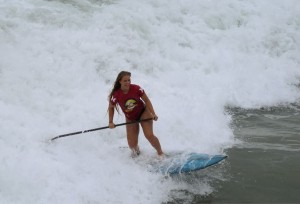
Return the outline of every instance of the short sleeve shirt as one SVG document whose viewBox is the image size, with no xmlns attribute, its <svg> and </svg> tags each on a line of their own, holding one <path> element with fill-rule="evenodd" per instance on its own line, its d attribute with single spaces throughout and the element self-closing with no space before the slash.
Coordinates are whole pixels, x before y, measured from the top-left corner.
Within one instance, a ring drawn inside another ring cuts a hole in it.
<svg viewBox="0 0 300 204">
<path fill-rule="evenodd" d="M 116 90 L 112 95 L 111 99 L 110 100 L 111 104 L 115 105 L 118 103 L 125 115 L 129 120 L 138 120 L 142 113 L 144 109 L 145 105 L 141 98 L 144 94 L 145 93 L 143 89 L 139 86 L 134 84 L 131 84 L 129 88 L 129 92 L 125 94 L 121 89 Z"/>
</svg>

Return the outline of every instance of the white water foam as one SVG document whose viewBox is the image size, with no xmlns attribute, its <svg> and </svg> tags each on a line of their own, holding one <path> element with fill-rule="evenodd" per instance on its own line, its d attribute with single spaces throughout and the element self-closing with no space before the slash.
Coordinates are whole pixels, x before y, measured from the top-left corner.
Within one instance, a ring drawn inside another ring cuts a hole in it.
<svg viewBox="0 0 300 204">
<path fill-rule="evenodd" d="M 168 1 L 94 1 L 90 0 L 48 1 L 25 0 L 21 1 L 2 1 L 0 3 L 0 125 L 1 129 L 0 144 L 1 153 L 0 180 L 0 203 L 158 203 L 168 200 L 171 190 L 189 189 L 196 194 L 210 193 L 214 189 L 207 182 L 199 183 L 198 187 L 169 179 L 165 180 L 159 175 L 148 172 L 129 158 L 129 152 L 121 150 L 126 144 L 124 127 L 59 139 L 52 144 L 45 141 L 60 134 L 107 125 L 107 96 L 118 71 L 125 70 L 132 71 L 132 82 L 141 85 L 150 97 L 160 119 L 155 124 L 155 132 L 159 138 L 165 151 L 196 151 L 210 154 L 221 153 L 235 142 L 229 125 L 231 118 L 224 111 L 224 106 L 236 106 L 244 108 L 254 108 L 298 101 L 300 94 L 296 86 L 299 82 L 300 10 L 298 0 L 264 2 L 258 1 L 178 1 L 172 4 Z M 140 134 L 140 146 L 144 153 L 154 157 L 155 152 Z M 123 116 L 116 116 L 116 123 L 124 121 Z"/>
</svg>

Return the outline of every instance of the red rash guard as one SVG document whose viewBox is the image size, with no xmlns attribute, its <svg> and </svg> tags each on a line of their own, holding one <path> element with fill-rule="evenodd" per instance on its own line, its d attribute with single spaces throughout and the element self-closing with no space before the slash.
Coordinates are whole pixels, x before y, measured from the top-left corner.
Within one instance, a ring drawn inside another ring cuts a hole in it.
<svg viewBox="0 0 300 204">
<path fill-rule="evenodd" d="M 141 98 L 144 94 L 145 93 L 143 89 L 139 86 L 134 84 L 130 84 L 129 90 L 126 94 L 120 89 L 116 90 L 112 95 L 110 101 L 112 105 L 116 105 L 118 103 L 124 113 L 126 117 L 127 118 L 132 121 L 137 120 L 139 120 L 142 113 L 145 107 L 145 105 Z"/>
</svg>

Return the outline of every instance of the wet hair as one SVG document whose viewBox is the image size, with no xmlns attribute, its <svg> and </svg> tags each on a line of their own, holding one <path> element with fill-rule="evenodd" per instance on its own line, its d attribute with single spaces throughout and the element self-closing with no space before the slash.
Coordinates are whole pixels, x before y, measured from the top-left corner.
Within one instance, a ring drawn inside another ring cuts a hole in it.
<svg viewBox="0 0 300 204">
<path fill-rule="evenodd" d="M 121 85 L 119 81 L 125 76 L 130 76 L 131 78 L 131 73 L 127 71 L 121 71 L 118 75 L 115 81 L 112 89 L 108 97 L 109 103 L 110 101 L 112 96 L 115 91 L 121 88 Z M 117 105 L 116 107 L 117 111 L 118 111 Z"/>
</svg>

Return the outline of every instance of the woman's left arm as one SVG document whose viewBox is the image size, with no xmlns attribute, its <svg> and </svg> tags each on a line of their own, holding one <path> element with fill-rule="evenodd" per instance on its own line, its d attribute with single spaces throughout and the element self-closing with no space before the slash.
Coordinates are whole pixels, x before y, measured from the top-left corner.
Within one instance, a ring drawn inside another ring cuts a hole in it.
<svg viewBox="0 0 300 204">
<path fill-rule="evenodd" d="M 144 102 L 145 102 L 146 106 L 147 109 L 148 107 L 148 110 L 153 114 L 153 118 L 155 121 L 159 118 L 158 117 L 155 112 L 152 104 L 150 100 L 146 94 L 145 92 L 142 97 L 141 97 Z"/>
</svg>

